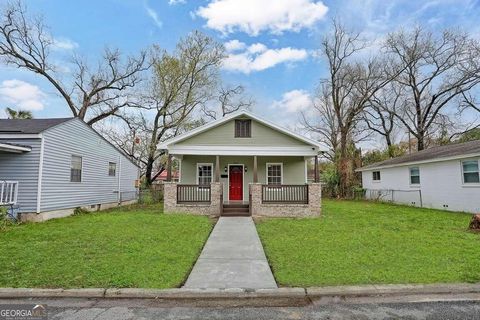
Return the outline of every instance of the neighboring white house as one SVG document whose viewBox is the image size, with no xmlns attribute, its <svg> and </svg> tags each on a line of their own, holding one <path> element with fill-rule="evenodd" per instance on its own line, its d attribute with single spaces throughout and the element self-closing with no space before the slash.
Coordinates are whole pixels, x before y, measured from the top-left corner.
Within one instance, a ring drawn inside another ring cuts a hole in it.
<svg viewBox="0 0 480 320">
<path fill-rule="evenodd" d="M 78 206 L 91 210 L 98 210 L 135 201 L 137 193 L 136 183 L 139 175 L 139 169 L 137 165 L 89 126 L 78 118 L 64 118 L 60 119 L 0 119 L 0 205 L 18 206 L 21 219 L 39 221 L 71 215 Z"/>
<path fill-rule="evenodd" d="M 480 145 L 480 140 L 435 147 L 408 155 L 372 164 L 358 169 L 362 174 L 362 184 L 368 198 L 439 209 L 476 213 L 480 212 L 480 179 L 479 175 Z"/>
</svg>

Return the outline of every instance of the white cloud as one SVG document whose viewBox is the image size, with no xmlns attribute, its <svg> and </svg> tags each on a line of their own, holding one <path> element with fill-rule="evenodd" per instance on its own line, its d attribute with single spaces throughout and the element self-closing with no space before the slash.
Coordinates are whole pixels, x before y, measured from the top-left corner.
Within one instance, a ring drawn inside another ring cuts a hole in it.
<svg viewBox="0 0 480 320">
<path fill-rule="evenodd" d="M 260 43 L 256 43 L 249 46 L 248 51 L 248 52 L 252 54 L 261 53 L 267 51 L 268 49 L 264 44 Z"/>
<path fill-rule="evenodd" d="M 146 4 L 145 3 L 145 8 L 148 15 L 153 21 L 155 25 L 159 28 L 161 28 L 163 24 L 160 18 L 159 17 L 157 12 Z"/>
<path fill-rule="evenodd" d="M 44 101 L 47 95 L 41 91 L 39 87 L 23 81 L 15 79 L 10 80 L 4 80 L 0 85 L 0 99 L 7 103 L 12 104 L 12 108 L 16 109 L 29 110 L 43 110 L 44 106 Z"/>
<path fill-rule="evenodd" d="M 185 4 L 186 2 L 186 0 L 169 0 L 168 3 L 170 5 Z"/>
<path fill-rule="evenodd" d="M 53 41 L 53 48 L 57 50 L 71 50 L 75 49 L 79 47 L 78 43 L 77 43 L 70 39 L 62 37 L 58 37 L 60 38 L 54 38 Z"/>
<path fill-rule="evenodd" d="M 227 41 L 229 42 L 224 43 L 225 49 L 229 52 L 233 52 L 235 51 L 244 49 L 246 47 L 245 43 L 241 42 L 240 41 L 235 39 L 236 40 Z"/>
<path fill-rule="evenodd" d="M 273 106 L 275 107 L 279 107 L 284 109 L 288 112 L 297 112 L 305 109 L 312 106 L 312 102 L 310 94 L 304 90 L 293 90 L 286 92 L 282 95 L 282 99 L 279 101 L 274 101 Z"/>
<path fill-rule="evenodd" d="M 213 0 L 205 7 L 200 7 L 196 12 L 197 15 L 207 20 L 207 27 L 220 31 L 225 34 L 237 31 L 241 31 L 254 36 L 258 35 L 261 31 L 269 31 L 275 34 L 280 34 L 285 31 L 293 31 L 297 32 L 304 28 L 312 27 L 318 21 L 326 15 L 328 8 L 321 1 L 307 0 Z"/>
<path fill-rule="evenodd" d="M 255 71 L 261 71 L 275 66 L 282 63 L 294 62 L 306 59 L 308 55 L 307 51 L 303 49 L 297 49 L 289 47 L 276 49 L 270 49 L 266 46 L 258 42 L 247 47 L 244 43 L 233 39 L 228 46 L 230 50 L 227 49 L 228 56 L 223 60 L 223 67 L 225 70 L 241 72 L 248 74 Z M 233 44 L 232 46 L 232 41 L 238 41 Z"/>
</svg>

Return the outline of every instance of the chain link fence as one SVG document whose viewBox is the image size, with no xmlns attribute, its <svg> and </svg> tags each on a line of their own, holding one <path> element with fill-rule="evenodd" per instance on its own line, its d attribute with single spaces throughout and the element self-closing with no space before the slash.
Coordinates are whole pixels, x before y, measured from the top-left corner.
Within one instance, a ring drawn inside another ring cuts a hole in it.
<svg viewBox="0 0 480 320">
<path fill-rule="evenodd" d="M 158 203 L 163 201 L 163 188 L 150 188 L 146 189 L 143 189 L 139 191 L 138 199 L 138 203 L 141 204 L 151 204 Z"/>
<path fill-rule="evenodd" d="M 155 188 L 145 188 L 147 189 L 142 189 L 134 191 L 121 192 L 120 197 L 121 202 L 132 201 L 137 200 L 139 204 L 151 204 L 158 203 L 163 201 L 163 189 Z"/>
<path fill-rule="evenodd" d="M 356 190 L 354 194 L 354 198 L 360 200 L 366 200 L 396 203 L 410 205 L 412 206 L 423 207 L 423 204 L 421 190 L 405 190 L 383 189 L 365 189 L 361 190 Z"/>
<path fill-rule="evenodd" d="M 137 200 L 138 198 L 138 191 L 136 190 L 134 191 L 125 191 L 120 193 L 120 200 L 121 202 Z"/>
</svg>

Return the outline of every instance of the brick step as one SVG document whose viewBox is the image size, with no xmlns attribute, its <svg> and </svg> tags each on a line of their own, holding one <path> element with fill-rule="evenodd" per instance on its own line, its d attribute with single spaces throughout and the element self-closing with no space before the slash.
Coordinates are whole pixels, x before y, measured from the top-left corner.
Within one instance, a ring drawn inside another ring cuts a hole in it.
<svg viewBox="0 0 480 320">
<path fill-rule="evenodd" d="M 229 211 L 225 212 L 225 210 L 221 215 L 221 216 L 226 217 L 239 217 L 237 216 L 245 217 L 250 216 L 250 213 L 248 211 L 244 212 L 234 211 Z"/>
<path fill-rule="evenodd" d="M 248 214 L 249 210 L 249 208 L 248 206 L 246 207 L 225 207 L 223 208 L 223 212 L 243 212 L 241 213 L 247 212 Z"/>
<path fill-rule="evenodd" d="M 249 208 L 249 204 L 237 203 L 226 203 L 222 205 L 224 206 L 222 207 L 227 208 Z"/>
</svg>

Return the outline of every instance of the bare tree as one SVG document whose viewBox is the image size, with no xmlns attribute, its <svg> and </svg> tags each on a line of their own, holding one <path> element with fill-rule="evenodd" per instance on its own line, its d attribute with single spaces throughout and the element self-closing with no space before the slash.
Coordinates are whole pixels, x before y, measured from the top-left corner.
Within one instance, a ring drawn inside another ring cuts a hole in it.
<svg viewBox="0 0 480 320">
<path fill-rule="evenodd" d="M 91 125 L 112 115 L 117 114 L 124 108 L 135 104 L 129 91 L 141 81 L 140 73 L 148 67 L 145 63 L 146 53 L 142 51 L 138 57 L 128 57 L 124 60 L 119 51 L 106 49 L 102 59 L 96 68 L 92 68 L 85 60 L 76 56 L 72 57 L 74 67 L 72 79 L 69 84 L 64 83 L 56 65 L 52 61 L 50 54 L 55 42 L 42 18 L 28 16 L 25 7 L 21 1 L 12 2 L 5 6 L 1 13 L 0 20 L 0 59 L 7 65 L 30 71 L 43 77 L 53 86 L 69 107 L 73 116 L 78 117 Z"/>
<path fill-rule="evenodd" d="M 208 106 L 204 106 L 202 109 L 203 113 L 209 118 L 215 120 L 242 109 L 250 109 L 254 102 L 252 98 L 245 95 L 245 88 L 240 85 L 233 87 L 229 86 L 227 87 L 221 86 L 219 92 L 217 99 L 219 104 L 212 107 Z"/>
<path fill-rule="evenodd" d="M 389 157 L 394 157 L 395 155 L 393 148 L 395 131 L 398 127 L 395 116 L 397 109 L 402 108 L 404 102 L 402 92 L 402 87 L 397 85 L 393 82 L 390 82 L 389 84 L 371 96 L 364 110 L 363 116 L 363 120 L 369 130 L 384 138 L 387 148 Z"/>
<path fill-rule="evenodd" d="M 347 31 L 338 21 L 333 21 L 333 31 L 325 37 L 322 43 L 322 50 L 327 60 L 328 70 L 328 77 L 321 80 L 321 89 L 330 99 L 331 103 L 327 104 L 332 110 L 337 128 L 338 140 L 337 151 L 335 155 L 337 168 L 340 176 L 339 194 L 344 197 L 352 184 L 354 173 L 353 162 L 350 153 L 352 142 L 353 132 L 357 127 L 364 109 L 371 97 L 390 81 L 390 77 L 384 77 L 386 73 L 384 69 L 392 66 L 389 64 L 385 65 L 375 58 L 371 58 L 364 62 L 358 59 L 357 54 L 367 47 L 367 43 L 361 39 L 359 34 Z"/>
<path fill-rule="evenodd" d="M 397 63 L 403 66 L 402 71 L 394 80 L 405 88 L 403 99 L 406 103 L 403 108 L 396 111 L 397 118 L 411 133 L 417 140 L 418 151 L 426 148 L 426 137 L 433 132 L 436 125 L 446 122 L 441 117 L 448 116 L 443 111 L 449 106 L 458 105 L 456 99 L 468 92 L 480 82 L 480 47 L 479 42 L 470 37 L 467 33 L 447 30 L 439 35 L 434 34 L 418 27 L 410 31 L 401 30 L 390 34 L 387 39 L 385 46 L 389 53 L 393 55 Z"/>
<path fill-rule="evenodd" d="M 459 112 L 461 113 L 470 109 L 480 113 L 480 103 L 477 99 L 475 95 L 474 95 L 470 92 L 462 92 L 462 98 L 461 100 Z"/>
<path fill-rule="evenodd" d="M 112 117 L 101 123 L 98 130 L 111 142 L 139 165 L 141 169 L 141 175 L 144 175 L 145 171 L 147 154 L 148 140 L 148 134 L 143 130 L 146 126 L 143 115 L 138 109 L 137 111 L 128 115 L 124 115 Z"/>
<path fill-rule="evenodd" d="M 316 99 L 313 99 L 313 106 L 310 110 L 302 111 L 301 116 L 301 123 L 303 127 L 318 137 L 319 141 L 326 145 L 330 149 L 323 155 L 330 161 L 334 162 L 339 146 L 339 128 L 337 118 L 333 107 L 332 106 L 332 101 L 328 89 L 321 86 L 317 95 Z"/>
</svg>

